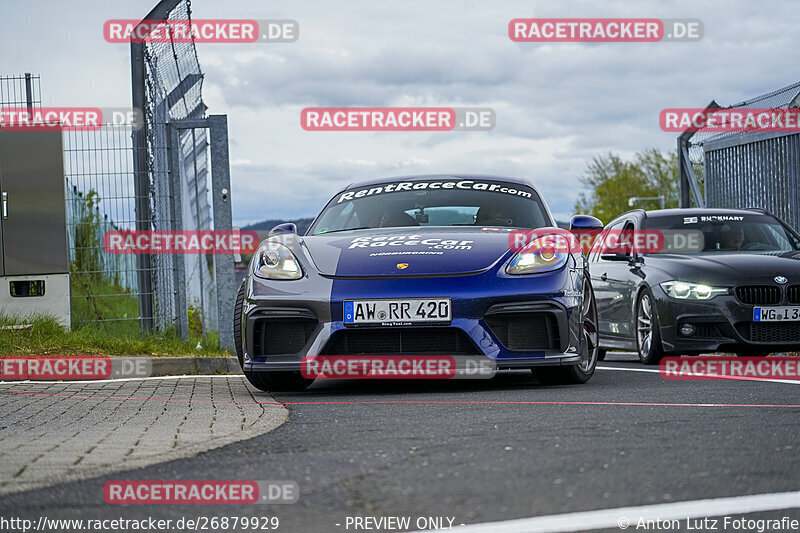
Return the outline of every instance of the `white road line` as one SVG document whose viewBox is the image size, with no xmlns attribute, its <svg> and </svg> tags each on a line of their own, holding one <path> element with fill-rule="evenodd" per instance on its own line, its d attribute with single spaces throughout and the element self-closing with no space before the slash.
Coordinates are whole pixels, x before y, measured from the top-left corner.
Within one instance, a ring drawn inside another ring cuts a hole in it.
<svg viewBox="0 0 800 533">
<path fill-rule="evenodd" d="M 611 370 L 630 371 L 634 372 L 655 373 L 660 373 L 660 370 L 645 368 L 616 367 L 602 366 L 598 365 L 595 369 L 607 370 Z"/>
<path fill-rule="evenodd" d="M 800 385 L 800 380 L 786 380 L 770 378 L 745 377 L 733 376 L 723 377 L 721 376 L 714 376 L 714 381 L 724 380 L 747 381 L 756 381 L 765 382 L 780 383 Z M 616 367 L 600 366 L 596 366 L 596 369 L 603 370 L 654 373 L 659 374 L 660 370 L 644 368 Z M 703 376 L 706 374 L 693 374 L 692 375 Z M 670 381 L 680 381 L 678 380 L 667 380 Z M 713 381 L 710 378 L 709 381 Z"/>
<path fill-rule="evenodd" d="M 754 495 L 690 501 L 560 514 L 461 526 L 451 529 L 455 533 L 550 533 L 592 530 L 596 529 L 617 528 L 621 531 L 629 527 L 633 530 L 642 529 L 635 526 L 642 520 L 680 520 L 681 529 L 685 528 L 687 519 L 696 518 L 730 516 L 737 517 L 756 512 L 796 508 L 800 507 L 800 491 L 792 492 Z"/>
<path fill-rule="evenodd" d="M 26 380 L 0 381 L 0 385 L 31 384 L 79 384 L 102 383 L 124 382 L 137 381 L 162 380 L 190 379 L 203 378 L 245 378 L 240 374 L 212 375 L 193 375 L 143 377 L 139 378 L 119 378 L 109 379 L 87 380 L 70 380 L 52 381 L 54 380 L 42 381 Z"/>
</svg>

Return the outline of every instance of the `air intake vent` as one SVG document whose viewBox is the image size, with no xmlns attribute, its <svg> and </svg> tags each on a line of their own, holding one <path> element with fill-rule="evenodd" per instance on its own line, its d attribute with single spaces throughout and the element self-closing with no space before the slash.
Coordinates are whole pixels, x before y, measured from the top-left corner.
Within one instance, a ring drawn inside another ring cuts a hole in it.
<svg viewBox="0 0 800 533">
<path fill-rule="evenodd" d="M 534 312 L 536 313 L 513 313 L 488 315 L 485 320 L 492 332 L 506 349 L 513 351 L 529 351 L 560 350 L 560 342 L 557 322 L 554 316 L 550 313 Z"/>
<path fill-rule="evenodd" d="M 348 329 L 335 333 L 326 346 L 322 353 L 326 355 L 482 355 L 462 329 L 449 327 L 435 328 L 412 327 L 414 328 L 376 328 Z"/>
<path fill-rule="evenodd" d="M 781 299 L 781 291 L 779 287 L 775 286 L 740 286 L 735 289 L 737 298 L 744 304 L 759 305 L 771 305 L 780 303 Z"/>
<path fill-rule="evenodd" d="M 259 318 L 254 321 L 253 328 L 253 357 L 261 357 L 267 355 L 285 355 L 298 353 L 305 346 L 317 324 L 316 320 L 308 319 L 286 318 Z"/>
<path fill-rule="evenodd" d="M 772 323 L 759 322 L 750 324 L 750 339 L 752 342 L 780 344 L 800 343 L 800 322 Z"/>
<path fill-rule="evenodd" d="M 714 339 L 722 337 L 717 325 L 712 323 L 694 323 L 695 330 L 694 337 L 706 339 Z"/>
</svg>

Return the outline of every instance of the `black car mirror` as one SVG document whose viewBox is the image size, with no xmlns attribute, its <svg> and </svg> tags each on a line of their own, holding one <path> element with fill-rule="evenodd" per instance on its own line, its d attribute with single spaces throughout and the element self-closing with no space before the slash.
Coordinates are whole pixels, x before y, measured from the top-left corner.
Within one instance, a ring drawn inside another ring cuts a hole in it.
<svg viewBox="0 0 800 533">
<path fill-rule="evenodd" d="M 624 253 L 612 253 L 608 254 L 601 254 L 600 258 L 603 260 L 614 261 L 621 261 L 630 262 L 632 258 L 630 254 Z"/>
</svg>

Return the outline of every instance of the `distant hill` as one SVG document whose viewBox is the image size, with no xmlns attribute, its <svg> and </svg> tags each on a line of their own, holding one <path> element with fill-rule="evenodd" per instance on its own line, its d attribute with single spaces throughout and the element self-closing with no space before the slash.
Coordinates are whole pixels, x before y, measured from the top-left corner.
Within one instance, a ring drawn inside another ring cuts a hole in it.
<svg viewBox="0 0 800 533">
<path fill-rule="evenodd" d="M 262 221 L 257 223 L 242 227 L 241 230 L 256 231 L 260 231 L 267 232 L 277 225 L 290 222 L 295 224 L 297 227 L 297 233 L 300 235 L 304 234 L 313 220 L 313 218 L 303 218 L 292 220 L 274 219 Z"/>
</svg>

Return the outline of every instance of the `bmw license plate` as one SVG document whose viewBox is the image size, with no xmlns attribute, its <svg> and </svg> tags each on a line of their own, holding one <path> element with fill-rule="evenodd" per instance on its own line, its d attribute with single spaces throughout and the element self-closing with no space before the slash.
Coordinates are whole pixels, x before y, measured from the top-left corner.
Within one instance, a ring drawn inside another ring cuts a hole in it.
<svg viewBox="0 0 800 533">
<path fill-rule="evenodd" d="M 448 322 L 452 319 L 451 302 L 450 298 L 415 298 L 411 299 L 384 299 L 362 300 L 345 300 L 344 305 L 344 324 L 398 324 Z"/>
<path fill-rule="evenodd" d="M 754 316 L 753 320 L 756 322 L 767 322 L 790 321 L 800 321 L 800 307 L 796 306 L 792 307 L 774 307 L 762 308 L 758 307 L 754 308 Z"/>
</svg>

